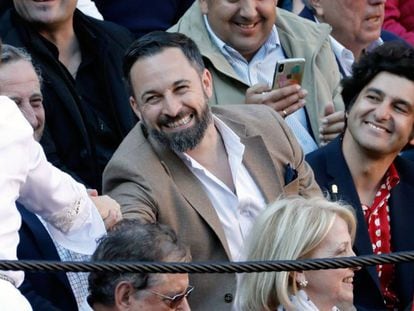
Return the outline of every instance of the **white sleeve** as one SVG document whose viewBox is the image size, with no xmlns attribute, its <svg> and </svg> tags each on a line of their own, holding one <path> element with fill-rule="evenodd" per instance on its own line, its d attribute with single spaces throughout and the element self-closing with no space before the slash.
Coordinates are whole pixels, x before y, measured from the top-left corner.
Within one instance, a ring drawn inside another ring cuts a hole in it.
<svg viewBox="0 0 414 311">
<path fill-rule="evenodd" d="M 21 187 L 19 201 L 29 210 L 41 216 L 47 223 L 50 234 L 54 240 L 66 248 L 78 253 L 87 254 L 92 254 L 96 247 L 96 243 L 99 238 L 105 234 L 105 227 L 101 217 L 96 208 L 88 196 L 85 187 L 81 184 L 75 181 L 72 177 L 56 168 L 47 161 L 40 145 L 33 140 L 33 147 L 31 151 L 31 160 L 29 169 L 25 183 Z"/>
<path fill-rule="evenodd" d="M 32 311 L 32 307 L 23 295 L 9 282 L 4 280 L 0 280 L 0 294 L 1 310 L 6 311 Z"/>
<path fill-rule="evenodd" d="M 80 10 L 85 14 L 100 20 L 103 20 L 103 17 L 97 8 L 94 2 L 90 0 L 78 0 L 77 4 L 77 8 Z"/>
<path fill-rule="evenodd" d="M 21 222 L 20 216 L 14 204 L 17 198 L 31 211 L 38 214 L 50 223 L 48 225 L 52 238 L 64 247 L 79 253 L 92 254 L 96 246 L 96 240 L 106 233 L 104 224 L 96 208 L 89 198 L 83 185 L 79 184 L 70 177 L 47 162 L 42 147 L 33 139 L 33 132 L 31 127 L 20 112 L 14 102 L 4 96 L 0 96 L 0 234 L 0 259 L 16 259 L 16 250 L 18 242 L 18 232 Z M 21 283 L 23 278 L 23 272 L 7 272 L 7 275 L 14 279 L 18 287 Z"/>
<path fill-rule="evenodd" d="M 33 135 L 32 129 L 18 109 L 15 103 L 6 97 L 0 95 L 0 246 L 0 259 L 4 259 L 13 260 L 17 259 L 17 247 L 19 240 L 18 231 L 21 224 L 21 217 L 15 205 L 15 202 L 18 196 L 20 186 L 25 180 L 27 173 L 28 154 L 27 143 Z M 15 281 L 16 287 L 22 283 L 24 275 L 22 271 L 4 271 L 4 273 Z"/>
</svg>

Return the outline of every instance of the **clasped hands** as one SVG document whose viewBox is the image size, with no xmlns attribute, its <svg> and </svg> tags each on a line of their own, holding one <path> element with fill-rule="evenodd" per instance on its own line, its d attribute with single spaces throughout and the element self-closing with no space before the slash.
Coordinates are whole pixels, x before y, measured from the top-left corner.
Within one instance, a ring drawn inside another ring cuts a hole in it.
<svg viewBox="0 0 414 311">
<path fill-rule="evenodd" d="M 90 198 L 96 207 L 104 222 L 106 230 L 109 230 L 117 223 L 122 219 L 122 215 L 121 211 L 120 206 L 114 199 L 107 195 L 103 195 L 99 196 L 97 190 L 93 189 L 87 189 L 88 194 Z"/>
</svg>

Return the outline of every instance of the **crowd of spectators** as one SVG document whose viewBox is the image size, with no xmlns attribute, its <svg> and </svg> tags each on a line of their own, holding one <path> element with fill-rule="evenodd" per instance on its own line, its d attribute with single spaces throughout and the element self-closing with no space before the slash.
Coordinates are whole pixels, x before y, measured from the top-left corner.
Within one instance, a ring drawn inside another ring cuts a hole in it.
<svg viewBox="0 0 414 311">
<path fill-rule="evenodd" d="M 414 165 L 409 155 L 414 143 L 414 2 L 410 0 L 175 0 L 168 1 L 92 0 L 4 0 L 0 2 L 0 224 L 1 259 L 75 261 L 218 262 L 253 260 L 288 260 L 380 254 L 414 250 L 412 196 L 414 192 Z M 410 310 L 414 293 L 414 262 L 318 271 L 271 272 L 250 274 L 165 274 L 101 272 L 85 273 L 62 272 L 52 273 L 0 271 L 0 299 L 3 310 L 247 310 Z M 294 58 L 305 59 L 301 82 L 275 86 L 274 82 L 277 63 Z"/>
</svg>

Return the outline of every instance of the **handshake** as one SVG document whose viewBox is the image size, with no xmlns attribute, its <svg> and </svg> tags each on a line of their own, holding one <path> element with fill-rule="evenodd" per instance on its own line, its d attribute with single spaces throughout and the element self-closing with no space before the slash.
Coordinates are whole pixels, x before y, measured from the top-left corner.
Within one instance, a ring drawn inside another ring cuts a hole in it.
<svg viewBox="0 0 414 311">
<path fill-rule="evenodd" d="M 90 198 L 96 207 L 104 222 L 106 230 L 110 230 L 116 223 L 123 219 L 121 211 L 120 206 L 117 201 L 116 201 L 107 195 L 103 195 L 99 196 L 97 190 L 93 189 L 87 189 L 88 194 Z"/>
</svg>

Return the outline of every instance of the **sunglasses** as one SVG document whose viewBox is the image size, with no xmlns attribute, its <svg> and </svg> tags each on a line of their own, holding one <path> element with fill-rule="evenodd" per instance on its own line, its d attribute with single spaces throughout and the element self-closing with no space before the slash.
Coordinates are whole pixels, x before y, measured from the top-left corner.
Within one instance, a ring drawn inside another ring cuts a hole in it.
<svg viewBox="0 0 414 311">
<path fill-rule="evenodd" d="M 168 301 L 168 306 L 172 309 L 173 309 L 179 306 L 183 300 L 183 299 L 188 297 L 194 289 L 194 287 L 193 286 L 189 286 L 183 293 L 175 295 L 172 297 L 150 290 L 145 290 L 151 293 L 161 297 Z"/>
</svg>

